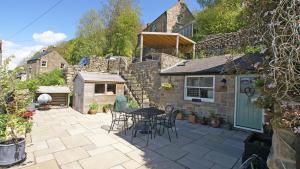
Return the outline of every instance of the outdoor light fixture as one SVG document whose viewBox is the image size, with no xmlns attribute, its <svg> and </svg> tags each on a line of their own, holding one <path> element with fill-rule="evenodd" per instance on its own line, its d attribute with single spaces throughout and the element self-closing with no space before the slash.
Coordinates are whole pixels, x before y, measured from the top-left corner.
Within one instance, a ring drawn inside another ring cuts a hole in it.
<svg viewBox="0 0 300 169">
<path fill-rule="evenodd" d="M 221 87 L 225 87 L 227 82 L 227 81 L 224 77 L 221 81 Z"/>
</svg>

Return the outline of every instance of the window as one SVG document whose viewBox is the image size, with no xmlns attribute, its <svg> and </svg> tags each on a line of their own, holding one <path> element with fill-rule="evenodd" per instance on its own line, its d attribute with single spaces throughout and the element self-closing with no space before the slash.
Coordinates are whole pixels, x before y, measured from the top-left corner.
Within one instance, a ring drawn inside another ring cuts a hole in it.
<svg viewBox="0 0 300 169">
<path fill-rule="evenodd" d="M 185 100 L 200 99 L 205 102 L 214 102 L 214 80 L 215 82 L 214 76 L 187 76 L 185 80 Z"/>
<path fill-rule="evenodd" d="M 64 62 L 63 64 L 62 62 L 60 68 L 62 68 L 62 70 L 65 66 Z"/>
<path fill-rule="evenodd" d="M 41 67 L 47 67 L 47 61 L 42 61 L 41 63 Z"/>
<path fill-rule="evenodd" d="M 30 65 L 29 68 L 28 73 L 31 74 L 32 72 L 32 67 Z"/>
<path fill-rule="evenodd" d="M 107 84 L 107 94 L 116 94 L 116 84 Z"/>
<path fill-rule="evenodd" d="M 105 84 L 95 84 L 95 94 L 105 94 Z"/>
<path fill-rule="evenodd" d="M 156 24 L 155 26 L 154 24 L 151 28 L 151 32 L 156 32 L 157 30 Z"/>
</svg>

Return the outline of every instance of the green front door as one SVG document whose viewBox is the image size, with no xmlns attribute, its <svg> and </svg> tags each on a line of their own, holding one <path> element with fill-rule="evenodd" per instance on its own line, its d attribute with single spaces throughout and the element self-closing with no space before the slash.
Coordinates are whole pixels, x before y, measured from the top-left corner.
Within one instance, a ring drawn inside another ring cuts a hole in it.
<svg viewBox="0 0 300 169">
<path fill-rule="evenodd" d="M 255 131 L 262 131 L 263 124 L 262 123 L 262 109 L 259 108 L 253 103 L 257 95 L 257 92 L 254 87 L 255 75 L 241 75 L 236 77 L 236 104 L 235 123 L 235 127 L 252 130 Z"/>
</svg>

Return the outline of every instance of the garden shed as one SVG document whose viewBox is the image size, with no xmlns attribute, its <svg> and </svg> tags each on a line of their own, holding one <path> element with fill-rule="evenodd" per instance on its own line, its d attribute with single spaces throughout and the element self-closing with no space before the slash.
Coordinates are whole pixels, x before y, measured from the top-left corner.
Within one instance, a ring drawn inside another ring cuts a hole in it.
<svg viewBox="0 0 300 169">
<path fill-rule="evenodd" d="M 69 97 L 70 91 L 69 87 L 65 86 L 41 86 L 37 89 L 36 94 L 36 100 L 42 94 L 49 94 L 52 98 L 52 103 L 51 101 L 50 105 L 55 106 L 68 106 L 69 104 Z"/>
<path fill-rule="evenodd" d="M 74 95 L 73 108 L 78 111 L 85 114 L 89 111 L 89 104 L 96 102 L 100 105 L 100 109 L 104 104 L 114 104 L 117 95 L 124 95 L 124 88 L 125 80 L 120 76 L 116 74 L 103 73 L 95 72 L 80 72 L 75 76 L 74 81 Z"/>
<path fill-rule="evenodd" d="M 169 104 L 173 104 L 186 110 L 186 114 L 190 114 L 192 112 L 197 112 L 203 117 L 208 117 L 213 114 L 216 114 L 227 122 L 232 124 L 237 128 L 260 132 L 263 132 L 263 124 L 264 118 L 262 109 L 260 109 L 253 103 L 259 94 L 254 85 L 256 77 L 253 73 L 255 69 L 263 60 L 264 54 L 247 54 L 234 56 L 227 55 L 184 61 L 168 69 L 162 70 L 161 74 L 161 80 L 163 84 L 171 84 L 172 88 L 168 90 L 165 89 L 161 91 L 160 103 L 164 105 Z"/>
</svg>

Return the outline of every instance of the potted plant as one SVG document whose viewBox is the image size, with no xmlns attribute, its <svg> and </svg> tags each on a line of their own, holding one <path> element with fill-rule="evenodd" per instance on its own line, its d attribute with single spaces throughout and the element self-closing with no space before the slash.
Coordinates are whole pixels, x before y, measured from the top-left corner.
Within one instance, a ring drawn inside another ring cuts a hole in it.
<svg viewBox="0 0 300 169">
<path fill-rule="evenodd" d="M 108 113 L 113 106 L 112 104 L 106 104 L 102 106 L 102 107 L 104 113 Z"/>
<path fill-rule="evenodd" d="M 26 133 L 30 132 L 32 124 L 28 119 L 21 117 L 27 109 L 27 107 L 32 100 L 32 96 L 29 91 L 22 88 L 21 81 L 16 78 L 18 74 L 23 69 L 19 68 L 11 71 L 7 69 L 10 60 L 7 59 L 2 67 L 0 67 L 0 167 L 7 167 L 12 166 L 25 160 L 26 159 L 25 146 L 25 141 Z"/>
<path fill-rule="evenodd" d="M 178 120 L 183 120 L 184 119 L 182 111 L 179 111 L 176 118 Z"/>
<path fill-rule="evenodd" d="M 172 84 L 167 82 L 168 83 L 162 83 L 162 85 L 161 85 L 163 89 L 167 90 L 167 91 L 172 89 L 173 87 L 173 85 Z"/>
<path fill-rule="evenodd" d="M 132 109 L 139 108 L 140 107 L 138 103 L 139 102 L 137 102 L 133 100 L 129 100 L 128 105 L 128 107 Z"/>
<path fill-rule="evenodd" d="M 219 128 L 220 126 L 220 118 L 214 113 L 210 113 L 210 123 L 213 128 Z"/>
<path fill-rule="evenodd" d="M 194 113 L 196 116 L 196 121 L 203 125 L 207 125 L 207 119 L 201 112 L 198 112 Z"/>
<path fill-rule="evenodd" d="M 188 118 L 190 123 L 191 123 L 195 124 L 196 122 L 196 116 L 194 112 L 192 112 L 189 116 Z"/>
<path fill-rule="evenodd" d="M 99 104 L 95 102 L 91 102 L 93 103 L 89 104 L 89 108 L 90 108 L 88 113 L 93 115 L 97 113 L 99 108 Z"/>
</svg>

